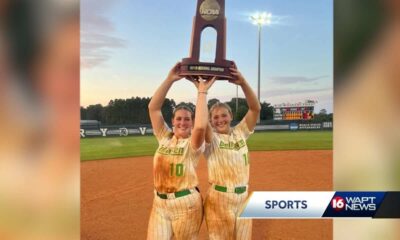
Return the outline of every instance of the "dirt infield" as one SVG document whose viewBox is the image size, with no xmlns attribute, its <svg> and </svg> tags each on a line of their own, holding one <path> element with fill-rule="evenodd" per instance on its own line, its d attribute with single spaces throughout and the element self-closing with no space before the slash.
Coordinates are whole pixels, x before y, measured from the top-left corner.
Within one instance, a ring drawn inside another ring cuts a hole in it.
<svg viewBox="0 0 400 240">
<path fill-rule="evenodd" d="M 81 239 L 92 240 L 146 239 L 146 230 L 152 204 L 153 194 L 152 169 L 152 157 L 135 157 L 109 160 L 82 162 L 81 167 Z M 322 191 L 332 190 L 333 186 L 332 167 L 332 150 L 306 150 L 304 151 L 284 151 L 250 152 L 251 171 L 250 180 L 250 191 L 294 190 L 301 191 Z M 253 239 L 332 239 L 332 220 L 253 220 Z M 208 187 L 207 180 L 207 170 L 205 160 L 201 159 L 198 169 L 200 187 L 203 197 Z M 200 239 L 208 239 L 204 221 L 200 233 Z"/>
</svg>

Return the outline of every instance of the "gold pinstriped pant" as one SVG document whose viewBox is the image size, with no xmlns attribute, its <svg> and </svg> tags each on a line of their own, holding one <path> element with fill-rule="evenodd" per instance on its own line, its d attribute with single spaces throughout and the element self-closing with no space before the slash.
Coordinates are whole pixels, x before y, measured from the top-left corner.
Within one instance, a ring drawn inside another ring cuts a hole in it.
<svg viewBox="0 0 400 240">
<path fill-rule="evenodd" d="M 247 191 L 241 194 L 222 192 L 220 192 L 211 187 L 210 188 L 206 197 L 204 206 L 205 214 L 205 218 L 208 230 L 210 240 L 247 240 L 251 239 L 252 231 L 252 219 L 238 219 L 239 212 L 246 200 L 248 195 Z"/>
<path fill-rule="evenodd" d="M 170 240 L 168 239 L 186 240 L 197 239 L 203 217 L 203 210 L 202 199 L 200 193 L 195 191 L 188 195 L 174 199 L 161 199 L 156 195 L 154 196 L 153 205 L 149 222 L 147 236 L 147 240 Z"/>
</svg>

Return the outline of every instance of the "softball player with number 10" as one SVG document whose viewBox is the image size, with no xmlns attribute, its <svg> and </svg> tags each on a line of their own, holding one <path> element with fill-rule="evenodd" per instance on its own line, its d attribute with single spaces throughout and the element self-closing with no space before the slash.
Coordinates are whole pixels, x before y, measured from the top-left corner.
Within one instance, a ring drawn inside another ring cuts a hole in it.
<svg viewBox="0 0 400 240">
<path fill-rule="evenodd" d="M 196 108 L 196 120 L 193 119 L 193 113 L 191 109 L 185 105 L 179 106 L 174 110 L 172 119 L 173 131 L 168 128 L 164 120 L 161 109 L 168 91 L 174 82 L 182 78 L 179 74 L 180 65 L 178 62 L 171 70 L 166 79 L 157 90 L 153 96 L 149 104 L 149 113 L 154 133 L 158 141 L 159 145 L 154 157 L 153 166 L 154 183 L 155 187 L 153 205 L 149 222 L 148 229 L 147 239 L 179 239 L 183 240 L 192 239 L 197 239 L 203 216 L 203 206 L 201 196 L 197 190 L 198 180 L 195 170 L 200 156 L 204 149 L 204 142 L 205 134 L 208 122 L 208 116 L 206 95 L 208 90 L 214 82 L 215 78 L 208 81 L 201 79 L 191 81 L 196 85 L 198 92 Z"/>
</svg>

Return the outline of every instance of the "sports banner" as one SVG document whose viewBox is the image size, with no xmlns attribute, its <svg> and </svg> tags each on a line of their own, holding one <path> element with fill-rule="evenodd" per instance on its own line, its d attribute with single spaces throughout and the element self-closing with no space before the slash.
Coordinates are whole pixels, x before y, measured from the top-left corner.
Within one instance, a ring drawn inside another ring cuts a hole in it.
<svg viewBox="0 0 400 240">
<path fill-rule="evenodd" d="M 296 192 L 292 191 L 288 192 L 275 191 L 267 192 L 259 192 L 255 191 L 250 195 L 240 215 L 241 218 L 335 218 L 339 217 L 366 218 L 400 218 L 400 192 L 341 192 L 327 191 L 319 192 L 315 191 L 303 192 Z"/>
</svg>

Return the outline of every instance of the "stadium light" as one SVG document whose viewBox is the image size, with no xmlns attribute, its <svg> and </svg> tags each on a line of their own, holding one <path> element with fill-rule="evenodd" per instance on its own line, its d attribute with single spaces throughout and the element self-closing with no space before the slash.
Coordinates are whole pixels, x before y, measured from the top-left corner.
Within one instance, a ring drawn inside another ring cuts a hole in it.
<svg viewBox="0 0 400 240">
<path fill-rule="evenodd" d="M 265 25 L 269 25 L 271 23 L 271 19 L 272 15 L 273 14 L 265 12 L 259 13 L 258 12 L 250 16 L 250 18 L 253 24 L 260 26 Z"/>
<path fill-rule="evenodd" d="M 261 30 L 263 25 L 269 25 L 271 22 L 272 14 L 270 13 L 265 12 L 259 13 L 258 12 L 253 15 L 250 16 L 250 21 L 251 19 L 252 23 L 258 26 L 258 79 L 257 94 L 258 100 L 260 103 L 260 72 L 261 52 Z M 260 123 L 260 114 L 259 117 L 257 121 L 257 123 Z"/>
</svg>

